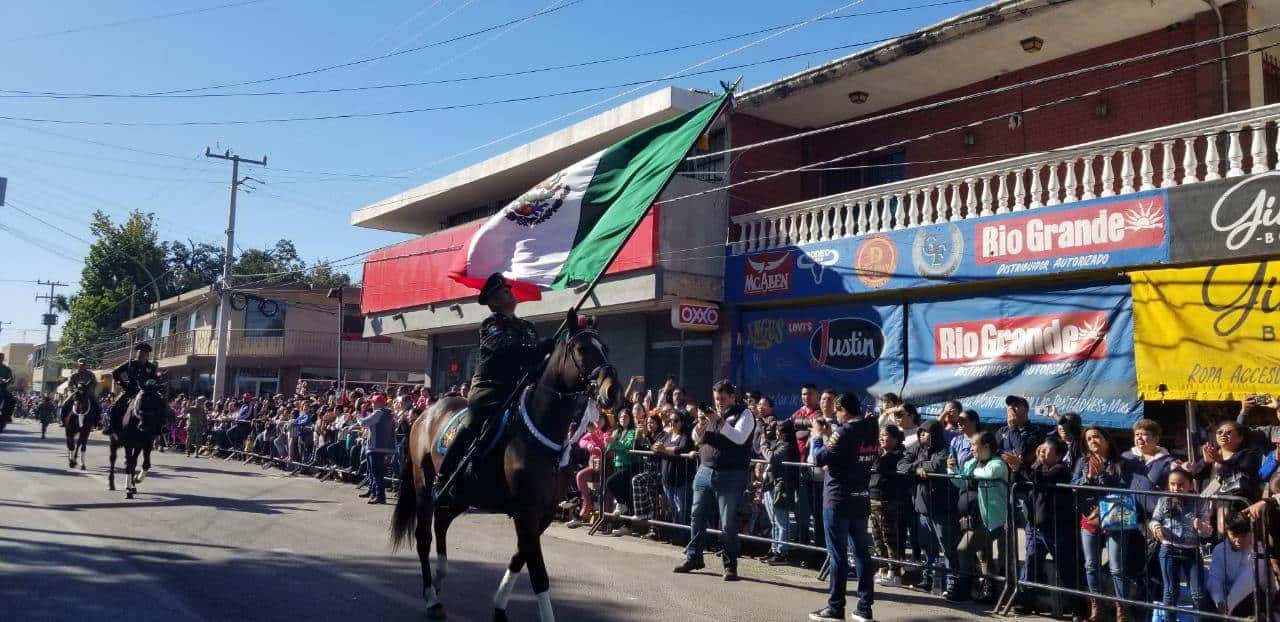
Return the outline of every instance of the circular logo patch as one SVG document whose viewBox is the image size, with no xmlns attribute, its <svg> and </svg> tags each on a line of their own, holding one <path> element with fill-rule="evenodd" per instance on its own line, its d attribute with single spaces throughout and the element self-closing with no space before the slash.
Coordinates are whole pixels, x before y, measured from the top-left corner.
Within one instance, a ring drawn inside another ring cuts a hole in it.
<svg viewBox="0 0 1280 622">
<path fill-rule="evenodd" d="M 891 239 L 881 235 L 875 235 L 864 240 L 857 250 L 854 263 L 854 273 L 863 284 L 871 288 L 879 288 L 885 285 L 896 271 L 898 264 L 898 255 L 896 246 Z"/>
<path fill-rule="evenodd" d="M 955 224 L 946 224 L 941 226 L 927 227 L 917 232 L 912 247 L 912 263 L 917 274 L 926 278 L 937 279 L 949 277 L 957 272 L 963 255 L 964 245 L 963 235 Z"/>
</svg>

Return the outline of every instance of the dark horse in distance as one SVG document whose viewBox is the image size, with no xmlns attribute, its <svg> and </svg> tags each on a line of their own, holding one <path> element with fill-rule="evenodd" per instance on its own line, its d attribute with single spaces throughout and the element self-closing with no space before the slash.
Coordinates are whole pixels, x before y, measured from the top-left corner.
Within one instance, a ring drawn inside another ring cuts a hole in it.
<svg viewBox="0 0 1280 622">
<path fill-rule="evenodd" d="M 65 430 L 69 464 L 69 468 L 75 469 L 78 462 L 82 471 L 86 469 L 86 457 L 87 444 L 90 433 L 97 424 L 101 413 L 101 407 L 92 390 L 85 384 L 77 384 L 73 389 L 71 410 L 62 422 Z"/>
<path fill-rule="evenodd" d="M 392 518 L 392 540 L 394 548 L 415 537 L 422 571 L 423 590 L 429 620 L 446 618 L 438 589 L 447 571 L 446 533 L 452 521 L 469 507 L 505 513 L 513 518 L 518 544 L 495 596 L 494 620 L 506 620 L 505 610 L 516 578 L 527 562 L 541 622 L 554 621 L 548 589 L 549 581 L 539 538 L 554 518 L 557 502 L 563 499 L 567 481 L 560 467 L 566 444 L 585 430 L 588 417 L 582 415 L 586 401 L 593 400 L 606 410 L 618 408 L 622 396 L 615 369 L 609 364 L 607 350 L 596 330 L 571 328 L 570 335 L 555 348 L 537 382 L 516 400 L 503 436 L 510 439 L 504 447 L 500 444 L 473 465 L 473 477 L 457 481 L 453 505 L 436 507 L 430 492 L 443 454 L 441 439 L 459 411 L 467 407 L 467 400 L 455 397 L 441 400 L 413 425 L 409 438 L 409 459 L 404 462 L 401 489 Z M 434 577 L 429 559 L 433 532 L 437 542 L 437 573 Z M 569 434 L 570 422 L 577 417 L 574 434 Z"/>
<path fill-rule="evenodd" d="M 115 490 L 115 467 L 118 449 L 123 447 L 125 452 L 125 469 L 127 477 L 126 498 L 132 499 L 137 491 L 137 484 L 143 480 L 150 468 L 150 455 L 155 437 L 160 433 L 164 424 L 167 407 L 164 395 L 164 386 L 157 380 L 149 380 L 129 404 L 120 426 L 113 429 L 110 446 L 109 490 Z M 139 455 L 143 458 L 141 474 L 137 470 Z"/>
</svg>

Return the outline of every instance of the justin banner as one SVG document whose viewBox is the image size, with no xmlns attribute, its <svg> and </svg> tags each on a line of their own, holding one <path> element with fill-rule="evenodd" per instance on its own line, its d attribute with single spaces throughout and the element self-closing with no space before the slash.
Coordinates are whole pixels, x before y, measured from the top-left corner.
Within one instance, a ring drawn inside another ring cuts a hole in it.
<svg viewBox="0 0 1280 622">
<path fill-rule="evenodd" d="M 1256 262 L 1193 268 L 1132 272 L 1135 325 L 1135 355 L 1139 391 L 1144 399 L 1237 400 L 1252 394 L 1280 394 L 1280 345 L 1277 341 L 1277 329 L 1280 325 L 1280 291 L 1275 290 L 1280 277 L 1280 262 Z"/>
<path fill-rule="evenodd" d="M 779 414 L 789 413 L 799 406 L 800 385 L 807 383 L 857 393 L 862 400 L 888 392 L 900 392 L 904 378 L 903 361 L 903 309 L 901 305 L 864 305 L 838 305 L 797 309 L 743 312 L 738 343 L 741 378 L 745 387 L 760 390 L 773 397 Z"/>
<path fill-rule="evenodd" d="M 937 413 L 946 399 L 957 399 L 980 414 L 985 422 L 999 422 L 1005 419 L 1005 396 L 1024 396 L 1033 408 L 1053 404 L 1062 412 L 1078 412 L 1086 423 L 1126 428 L 1142 414 L 1142 404 L 1136 397 L 1132 349 L 1132 312 L 1127 285 L 1107 285 L 1072 289 L 1013 292 L 992 296 L 909 303 L 908 326 L 908 369 L 904 397 L 930 413 Z"/>
</svg>

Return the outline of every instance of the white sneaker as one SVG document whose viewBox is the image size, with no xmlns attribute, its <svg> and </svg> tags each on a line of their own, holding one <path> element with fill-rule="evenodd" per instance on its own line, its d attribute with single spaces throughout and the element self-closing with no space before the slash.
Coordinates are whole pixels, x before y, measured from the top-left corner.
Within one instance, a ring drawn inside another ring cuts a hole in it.
<svg viewBox="0 0 1280 622">
<path fill-rule="evenodd" d="M 874 622 L 874 619 L 871 617 L 864 617 L 856 613 L 850 613 L 848 619 L 849 622 Z"/>
<path fill-rule="evenodd" d="M 890 575 L 885 577 L 883 581 L 878 582 L 878 584 L 884 587 L 901 587 L 901 580 L 898 576 L 894 575 Z"/>
</svg>

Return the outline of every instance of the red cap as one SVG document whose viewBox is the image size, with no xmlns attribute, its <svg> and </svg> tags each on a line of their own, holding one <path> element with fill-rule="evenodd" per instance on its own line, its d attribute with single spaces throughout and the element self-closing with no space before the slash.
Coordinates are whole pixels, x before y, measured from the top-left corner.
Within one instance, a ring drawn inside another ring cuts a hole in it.
<svg viewBox="0 0 1280 622">
<path fill-rule="evenodd" d="M 382 406 L 386 405 L 387 401 L 387 395 L 380 393 L 376 393 L 372 398 L 372 403 L 377 406 Z"/>
</svg>

